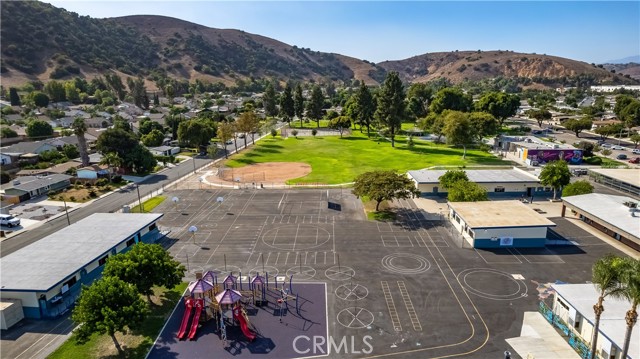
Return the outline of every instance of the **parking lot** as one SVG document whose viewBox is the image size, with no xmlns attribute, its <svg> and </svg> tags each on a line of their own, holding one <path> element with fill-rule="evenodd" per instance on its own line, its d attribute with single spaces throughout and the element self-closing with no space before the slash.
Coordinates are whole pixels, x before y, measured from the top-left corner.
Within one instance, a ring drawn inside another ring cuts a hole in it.
<svg viewBox="0 0 640 359">
<path fill-rule="evenodd" d="M 403 210 L 403 220 L 398 222 L 367 222 L 360 201 L 346 191 L 332 190 L 269 190 L 253 189 L 239 190 L 209 189 L 205 190 L 181 190 L 165 193 L 169 198 L 178 197 L 179 202 L 165 201 L 153 211 L 166 213 L 159 223 L 162 229 L 172 230 L 165 242 L 171 254 L 189 268 L 185 280 L 193 280 L 196 272 L 210 269 L 244 275 L 268 272 L 269 276 L 291 278 L 295 281 L 326 283 L 327 320 L 330 338 L 338 342 L 347 337 L 352 348 L 332 353 L 331 357 L 382 357 L 391 356 L 405 358 L 463 355 L 479 358 L 500 357 L 509 347 L 504 339 L 519 336 L 524 311 L 537 311 L 541 286 L 558 281 L 570 283 L 584 283 L 590 280 L 592 263 L 601 256 L 616 250 L 566 219 L 552 218 L 558 225 L 556 232 L 573 240 L 576 245 L 529 249 L 478 250 L 461 247 L 461 241 L 446 223 L 438 220 L 428 221 L 415 205 L 407 204 Z M 328 202 L 339 204 L 341 210 L 329 209 Z M 366 341 L 372 345 L 372 352 L 364 352 Z M 275 345 L 294 345 L 286 341 Z"/>
</svg>

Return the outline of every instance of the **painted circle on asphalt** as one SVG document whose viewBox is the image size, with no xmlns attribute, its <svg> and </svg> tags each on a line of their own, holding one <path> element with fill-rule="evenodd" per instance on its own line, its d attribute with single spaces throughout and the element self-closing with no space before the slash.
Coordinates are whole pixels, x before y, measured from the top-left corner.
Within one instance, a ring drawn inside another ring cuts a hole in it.
<svg viewBox="0 0 640 359">
<path fill-rule="evenodd" d="M 359 284 L 355 284 L 343 284 L 336 288 L 335 293 L 337 297 L 343 300 L 352 301 L 360 300 L 366 298 L 369 292 L 367 288 Z"/>
<path fill-rule="evenodd" d="M 486 299 L 499 300 L 514 300 L 527 296 L 527 287 L 524 281 L 515 279 L 512 275 L 498 270 L 487 268 L 474 268 L 464 270 L 456 276 L 466 291 L 475 295 Z M 495 289 L 486 287 L 482 287 L 482 283 L 491 283 Z"/>
<path fill-rule="evenodd" d="M 306 280 L 311 279 L 316 275 L 316 270 L 312 267 L 302 265 L 304 266 L 297 266 L 289 268 L 286 273 L 287 277 L 293 276 L 294 281 L 299 280 Z"/>
<path fill-rule="evenodd" d="M 431 265 L 427 259 L 419 255 L 408 253 L 395 253 L 383 257 L 381 261 L 383 267 L 388 271 L 393 273 L 409 275 L 422 273 L 428 271 Z"/>
<path fill-rule="evenodd" d="M 233 273 L 234 276 L 238 276 L 241 272 L 241 268 L 237 266 L 233 265 L 227 265 L 226 267 L 224 266 L 217 268 L 213 270 L 217 273 L 219 273 L 218 277 L 218 281 L 222 281 L 227 276 L 232 273 Z"/>
<path fill-rule="evenodd" d="M 270 247 L 287 251 L 299 251 L 311 249 L 319 247 L 330 241 L 331 237 L 330 233 L 326 229 L 310 224 L 296 224 L 292 225 L 286 225 L 271 229 L 262 235 L 262 239 L 263 243 Z"/>
<path fill-rule="evenodd" d="M 336 281 L 340 281 L 347 280 L 355 276 L 355 271 L 353 268 L 345 266 L 332 266 L 325 271 L 325 275 L 328 279 Z"/>
<path fill-rule="evenodd" d="M 360 329 L 369 327 L 374 321 L 374 317 L 372 313 L 368 310 L 361 307 L 350 307 L 344 309 L 338 313 L 337 318 L 338 322 L 342 325 L 347 328 L 356 329 Z"/>
</svg>

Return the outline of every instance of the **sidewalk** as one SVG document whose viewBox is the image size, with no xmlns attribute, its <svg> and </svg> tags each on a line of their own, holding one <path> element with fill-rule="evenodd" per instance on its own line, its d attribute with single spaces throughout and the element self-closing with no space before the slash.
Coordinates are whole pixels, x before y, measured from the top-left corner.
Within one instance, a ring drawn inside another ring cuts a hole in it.
<svg viewBox="0 0 640 359">
<path fill-rule="evenodd" d="M 525 312 L 520 337 L 506 339 L 506 341 L 517 353 L 521 358 L 552 359 L 562 358 L 565 359 L 581 359 L 577 353 L 568 343 L 546 320 L 539 312 Z"/>
</svg>

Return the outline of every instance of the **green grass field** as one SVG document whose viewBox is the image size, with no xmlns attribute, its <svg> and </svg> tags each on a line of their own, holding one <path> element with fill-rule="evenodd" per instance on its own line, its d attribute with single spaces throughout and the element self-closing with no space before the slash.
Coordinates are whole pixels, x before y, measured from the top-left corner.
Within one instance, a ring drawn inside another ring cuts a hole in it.
<svg viewBox="0 0 640 359">
<path fill-rule="evenodd" d="M 357 175 L 369 171 L 380 169 L 391 169 L 399 171 L 415 170 L 435 166 L 511 165 L 511 162 L 501 160 L 488 153 L 477 150 L 467 150 L 466 160 L 462 160 L 462 148 L 455 148 L 445 145 L 438 145 L 428 142 L 414 139 L 415 147 L 408 147 L 404 136 L 396 138 L 395 148 L 392 148 L 387 140 L 379 138 L 369 139 L 358 131 L 354 131 L 351 136 L 342 138 L 338 136 L 303 137 L 283 139 L 279 137 L 273 138 L 267 136 L 248 151 L 232 156 L 225 164 L 230 167 L 239 167 L 252 164 L 268 162 L 302 162 L 312 165 L 312 173 L 304 177 L 289 181 L 290 184 L 315 183 L 335 184 L 352 182 Z"/>
<path fill-rule="evenodd" d="M 95 335 L 90 338 L 89 342 L 81 345 L 76 344 L 75 340 L 73 335 L 55 351 L 47 359 L 75 359 L 98 358 L 120 358 L 143 359 L 146 355 L 175 306 L 187 287 L 188 283 L 184 282 L 170 290 L 163 288 L 154 288 L 155 295 L 154 304 L 150 306 L 151 313 L 139 328 L 125 335 L 118 333 L 116 335 L 124 350 L 123 355 L 118 355 L 111 338 L 107 335 Z"/>
<path fill-rule="evenodd" d="M 141 211 L 140 205 L 137 205 L 130 209 L 132 213 L 150 212 L 157 206 L 163 202 L 166 198 L 165 196 L 157 196 L 149 199 L 142 203 L 142 208 L 143 210 Z"/>
</svg>

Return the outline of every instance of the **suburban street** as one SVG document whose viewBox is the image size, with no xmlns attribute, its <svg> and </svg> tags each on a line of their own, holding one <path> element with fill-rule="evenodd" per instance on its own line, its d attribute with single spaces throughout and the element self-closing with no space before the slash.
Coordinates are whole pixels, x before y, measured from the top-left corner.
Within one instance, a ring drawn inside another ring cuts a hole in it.
<svg viewBox="0 0 640 359">
<path fill-rule="evenodd" d="M 94 213 L 101 213 L 114 212 L 120 210 L 124 206 L 132 203 L 138 200 L 138 194 L 135 186 L 130 186 L 125 190 L 117 190 L 107 196 L 99 199 L 90 204 L 69 212 L 70 223 L 74 223 Z M 67 226 L 67 217 L 63 215 L 49 221 L 32 229 L 27 230 L 10 238 L 2 240 L 0 257 L 7 255 Z M 153 191 L 157 190 L 181 177 L 194 171 L 194 161 L 195 159 L 195 167 L 199 168 L 213 161 L 212 159 L 206 158 L 195 158 L 194 160 L 188 160 L 181 163 L 175 167 L 168 169 L 145 180 L 139 183 L 140 196 L 144 197 Z M 224 154 L 221 150 L 219 155 Z"/>
</svg>

